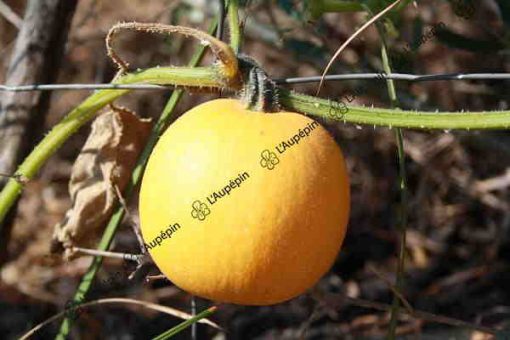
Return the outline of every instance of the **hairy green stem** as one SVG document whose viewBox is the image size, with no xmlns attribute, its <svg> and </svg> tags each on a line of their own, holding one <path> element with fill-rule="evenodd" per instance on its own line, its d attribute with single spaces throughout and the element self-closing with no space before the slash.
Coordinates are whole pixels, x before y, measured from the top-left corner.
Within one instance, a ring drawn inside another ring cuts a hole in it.
<svg viewBox="0 0 510 340">
<path fill-rule="evenodd" d="M 348 111 L 340 116 L 333 117 L 331 113 L 338 109 L 340 103 L 334 101 L 301 94 L 285 89 L 281 89 L 280 94 L 280 103 L 288 109 L 333 121 L 342 121 L 346 123 L 362 124 L 372 126 L 395 127 L 421 129 L 425 130 L 430 129 L 448 130 L 457 129 L 473 130 L 476 129 L 507 129 L 510 127 L 510 111 L 468 112 L 430 112 L 408 111 L 402 110 L 349 106 Z"/>
</svg>

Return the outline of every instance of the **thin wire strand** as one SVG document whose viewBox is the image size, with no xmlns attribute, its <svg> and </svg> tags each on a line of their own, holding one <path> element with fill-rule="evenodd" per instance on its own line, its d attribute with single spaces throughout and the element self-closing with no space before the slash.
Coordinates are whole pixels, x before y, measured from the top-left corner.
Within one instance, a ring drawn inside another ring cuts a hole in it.
<svg viewBox="0 0 510 340">
<path fill-rule="evenodd" d="M 15 12 L 3 1 L 0 0 L 0 15 L 1 15 L 9 22 L 19 30 L 21 28 L 23 21 L 23 19 Z"/>
<path fill-rule="evenodd" d="M 391 4 L 375 15 L 371 18 L 361 27 L 352 34 L 337 50 L 333 56 L 329 61 L 323 72 L 315 95 L 317 96 L 319 95 L 325 81 L 326 81 L 325 77 L 331 67 L 340 54 L 350 43 L 353 40 L 372 24 L 378 20 L 400 3 L 401 0 L 397 0 Z"/>
<path fill-rule="evenodd" d="M 191 295 L 191 314 L 192 316 L 196 316 L 197 312 L 196 303 L 196 299 L 194 295 Z M 191 329 L 191 338 L 192 340 L 196 340 L 197 338 L 197 327 L 196 323 L 193 323 Z"/>
<path fill-rule="evenodd" d="M 510 73 L 469 73 L 465 74 L 459 73 L 437 74 L 427 75 L 419 75 L 396 73 L 387 74 L 383 73 L 351 73 L 353 74 L 329 75 L 324 79 L 328 81 L 353 80 L 376 79 L 383 79 L 402 80 L 415 82 L 428 81 L 453 80 L 510 80 Z M 301 77 L 280 79 L 276 79 L 275 82 L 279 84 L 288 84 L 307 83 L 320 82 L 322 76 L 312 76 L 308 77 Z"/>
<path fill-rule="evenodd" d="M 167 90 L 175 86 L 154 85 L 150 84 L 117 84 L 105 83 L 103 84 L 44 84 L 24 85 L 18 86 L 0 85 L 0 91 L 20 92 L 31 91 L 38 91 L 61 90 L 91 90 L 114 89 L 147 90 Z"/>
<path fill-rule="evenodd" d="M 327 75 L 324 80 L 331 81 L 362 80 L 379 79 L 389 79 L 415 82 L 430 81 L 475 80 L 510 80 L 510 73 L 470 73 L 466 74 L 458 73 L 445 74 L 423 75 L 419 75 L 395 73 L 390 74 L 378 73 L 354 73 L 350 74 Z M 0 85 L 0 91 L 11 92 L 39 91 L 62 90 L 102 90 L 106 89 L 153 90 L 167 90 L 175 87 L 170 85 L 136 84 L 118 84 L 104 83 L 102 84 L 40 84 L 13 86 L 5 85 Z M 292 84 L 320 82 L 322 76 L 312 76 L 308 77 L 300 77 L 276 79 L 274 81 L 278 84 Z"/>
</svg>

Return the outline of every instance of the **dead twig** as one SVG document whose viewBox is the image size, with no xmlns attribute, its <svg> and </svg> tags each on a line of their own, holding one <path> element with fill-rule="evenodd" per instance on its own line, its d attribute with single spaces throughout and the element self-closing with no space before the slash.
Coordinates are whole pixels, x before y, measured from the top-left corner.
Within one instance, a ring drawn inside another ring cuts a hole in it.
<svg viewBox="0 0 510 340">
<path fill-rule="evenodd" d="M 21 28 L 23 20 L 7 5 L 4 1 L 0 0 L 0 15 L 1 15 L 9 22 L 13 25 L 19 30 Z"/>
<path fill-rule="evenodd" d="M 499 331 L 493 329 L 472 323 L 440 315 L 418 310 L 413 310 L 413 312 L 406 310 L 401 310 L 398 315 L 407 315 L 417 319 L 420 319 L 427 322 L 433 322 L 456 327 L 460 327 L 474 330 L 488 334 L 495 334 Z M 373 301 L 356 298 L 353 298 L 338 294 L 326 294 L 322 299 L 333 308 L 339 306 L 344 306 L 345 304 L 387 312 L 391 312 L 392 306 L 390 305 Z"/>
<path fill-rule="evenodd" d="M 141 306 L 174 316 L 181 319 L 187 320 L 193 317 L 189 314 L 170 307 L 165 306 L 144 301 L 126 298 L 109 298 L 105 299 L 101 299 L 77 305 L 69 307 L 64 311 L 58 313 L 35 326 L 21 337 L 20 340 L 28 339 L 45 326 L 56 320 L 65 316 L 68 312 L 93 306 L 109 304 L 128 304 Z M 207 319 L 203 319 L 197 322 L 205 324 L 219 330 L 223 330 L 220 326 L 213 322 Z"/>
<path fill-rule="evenodd" d="M 329 70 L 333 63 L 340 54 L 350 43 L 353 40 L 367 28 L 373 23 L 383 16 L 397 5 L 402 0 L 397 0 L 374 16 L 369 20 L 360 28 L 347 39 L 337 50 L 333 56 L 328 63 L 322 74 L 320 82 L 317 89 L 316 96 L 318 96 L 323 86 L 325 76 Z"/>
</svg>

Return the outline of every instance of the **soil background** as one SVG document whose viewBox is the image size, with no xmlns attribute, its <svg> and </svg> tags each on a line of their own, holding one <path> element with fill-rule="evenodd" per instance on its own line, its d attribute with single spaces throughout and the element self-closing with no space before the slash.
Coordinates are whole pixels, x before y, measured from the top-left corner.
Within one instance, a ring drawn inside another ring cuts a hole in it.
<svg viewBox="0 0 510 340">
<path fill-rule="evenodd" d="M 509 201 L 510 171 L 510 135 L 504 131 L 422 131 L 404 130 L 407 174 L 409 186 L 405 284 L 402 293 L 413 309 L 445 316 L 494 329 L 510 329 L 510 216 Z M 198 325 L 198 339 L 384 339 L 390 318 L 387 309 L 392 300 L 400 236 L 397 225 L 399 203 L 398 164 L 394 129 L 324 122 L 345 152 L 351 178 L 352 208 L 347 237 L 335 264 L 312 291 L 284 304 L 267 307 L 223 306 L 210 318 L 224 328 L 223 333 L 203 325 Z M 43 168 L 38 177 L 28 183 L 20 201 L 7 249 L 8 257 L 0 270 L 0 339 L 14 339 L 57 312 L 62 311 L 91 260 L 84 255 L 68 261 L 49 253 L 52 231 L 70 206 L 68 184 L 72 166 L 90 130 L 90 123 L 66 142 Z M 452 1 L 428 0 L 413 3 L 385 24 L 391 57 L 404 53 L 408 61 L 395 71 L 414 74 L 510 72 L 510 13 L 505 1 L 485 0 L 473 2 L 476 10 L 467 17 L 455 12 Z M 365 13 L 329 13 L 314 21 L 305 15 L 302 2 L 289 0 L 249 1 L 241 16 L 245 31 L 242 52 L 256 59 L 273 78 L 319 75 L 337 48 L 367 19 Z M 101 83 L 111 81 L 116 69 L 106 55 L 104 38 L 110 27 L 120 21 L 159 22 L 205 29 L 217 11 L 217 3 L 204 0 L 99 1 L 81 0 L 75 13 L 62 67 L 56 71 L 59 83 Z M 395 82 L 402 108 L 429 111 L 471 111 L 510 110 L 509 80 Z M 149 339 L 177 324 L 179 320 L 164 314 L 125 305 L 93 307 L 80 314 L 72 333 L 72 339 Z M 184 311 L 190 310 L 190 296 L 164 280 L 145 283 L 145 275 L 158 273 L 157 268 L 149 266 L 130 279 L 120 260 L 105 260 L 87 299 L 126 297 L 163 304 Z M 121 33 L 115 45 L 133 70 L 154 65 L 186 65 L 195 45 L 180 36 L 164 37 L 140 33 Z M 373 26 L 354 40 L 333 65 L 330 73 L 381 72 L 380 37 Z M 378 80 L 356 81 L 327 82 L 320 96 L 352 101 L 349 105 L 390 107 L 385 84 Z M 400 339 L 491 339 L 489 335 L 463 327 L 454 327 L 419 317 L 402 316 L 398 329 Z M 170 94 L 165 91 L 136 91 L 118 102 L 144 117 L 157 118 Z M 89 91 L 54 91 L 44 128 L 46 132 L 88 95 Z M 0 15 L 0 83 L 4 82 L 17 29 Z M 113 249 L 133 253 L 140 252 L 128 218 L 117 232 Z M 221 95 L 196 93 L 185 96 L 178 107 L 176 117 L 199 103 Z M 42 329 L 34 338 L 52 338 L 59 327 L 58 321 Z M 22 17 L 26 4 L 24 0 L 3 1 Z M 314 95 L 317 84 L 293 85 L 297 90 Z M 431 32 L 431 28 L 440 23 L 456 36 Z M 133 196 L 128 207 L 136 223 L 137 201 Z M 213 302 L 197 299 L 198 310 L 211 306 Z M 190 339 L 189 329 L 176 338 Z M 501 333 L 500 339 L 510 338 L 510 333 Z M 203 63 L 212 62 L 209 55 Z"/>
</svg>

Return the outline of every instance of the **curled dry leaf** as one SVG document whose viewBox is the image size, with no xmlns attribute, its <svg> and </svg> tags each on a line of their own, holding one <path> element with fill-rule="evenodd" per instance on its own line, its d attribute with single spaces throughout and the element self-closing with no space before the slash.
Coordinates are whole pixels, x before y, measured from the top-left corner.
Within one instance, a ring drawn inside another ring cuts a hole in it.
<svg viewBox="0 0 510 340">
<path fill-rule="evenodd" d="M 138 157 L 150 133 L 151 124 L 149 120 L 140 119 L 131 112 L 116 109 L 98 116 L 92 125 L 92 130 L 73 167 L 69 186 L 69 190 L 72 202 L 72 206 L 67 212 L 63 220 L 55 226 L 52 244 L 52 253 L 65 249 L 65 255 L 70 257 L 70 246 L 89 247 L 95 247 L 105 225 L 112 213 L 118 198 L 115 186 L 122 192 L 127 184 Z"/>
</svg>

